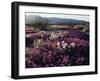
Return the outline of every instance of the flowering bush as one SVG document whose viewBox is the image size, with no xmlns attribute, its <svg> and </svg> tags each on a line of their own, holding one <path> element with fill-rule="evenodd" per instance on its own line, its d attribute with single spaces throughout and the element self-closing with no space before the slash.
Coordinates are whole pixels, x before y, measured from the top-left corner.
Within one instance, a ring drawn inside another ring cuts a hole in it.
<svg viewBox="0 0 100 81">
<path fill-rule="evenodd" d="M 29 36 L 26 36 L 26 54 L 25 56 L 26 60 L 25 64 L 26 62 L 26 68 L 30 68 L 43 67 L 49 67 L 66 66 L 82 65 L 86 65 L 89 64 L 89 35 L 84 33 L 77 30 L 69 30 L 65 31 L 49 32 L 48 31 L 46 32 L 47 31 L 41 32 L 37 32 L 33 33 Z"/>
</svg>

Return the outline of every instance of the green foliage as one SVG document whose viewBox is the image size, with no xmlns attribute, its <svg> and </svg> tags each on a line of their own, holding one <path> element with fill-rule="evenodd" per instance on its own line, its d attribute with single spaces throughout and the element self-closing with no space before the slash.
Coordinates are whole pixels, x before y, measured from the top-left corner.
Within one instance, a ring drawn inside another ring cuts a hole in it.
<svg viewBox="0 0 100 81">
<path fill-rule="evenodd" d="M 48 19 L 47 18 L 39 17 L 37 18 L 36 18 L 35 22 L 32 23 L 33 27 L 39 28 L 42 29 L 46 29 L 46 28 L 48 24 Z"/>
</svg>

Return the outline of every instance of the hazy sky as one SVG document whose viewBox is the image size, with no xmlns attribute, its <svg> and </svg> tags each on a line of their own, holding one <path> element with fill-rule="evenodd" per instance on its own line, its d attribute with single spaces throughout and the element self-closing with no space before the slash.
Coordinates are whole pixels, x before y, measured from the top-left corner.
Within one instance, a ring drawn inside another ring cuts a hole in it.
<svg viewBox="0 0 100 81">
<path fill-rule="evenodd" d="M 29 12 L 25 13 L 26 17 L 28 15 L 38 15 L 42 17 L 53 17 L 64 18 L 68 18 L 73 19 L 82 20 L 89 21 L 89 15 L 85 15 L 73 14 L 55 14 L 43 13 L 36 13 L 32 12 L 34 13 L 27 13 Z"/>
</svg>

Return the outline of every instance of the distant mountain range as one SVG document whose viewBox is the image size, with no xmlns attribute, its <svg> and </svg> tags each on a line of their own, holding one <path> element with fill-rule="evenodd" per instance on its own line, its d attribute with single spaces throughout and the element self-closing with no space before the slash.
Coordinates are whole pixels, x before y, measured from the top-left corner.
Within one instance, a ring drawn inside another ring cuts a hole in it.
<svg viewBox="0 0 100 81">
<path fill-rule="evenodd" d="M 55 24 L 68 23 L 79 23 L 83 21 L 81 20 L 71 19 L 65 18 L 61 18 L 51 17 L 53 18 L 49 18 L 49 24 Z"/>
<path fill-rule="evenodd" d="M 50 17 L 46 18 L 48 19 L 48 23 L 51 24 L 60 24 L 64 23 L 62 24 L 67 23 L 65 24 L 70 23 L 77 23 L 75 24 L 82 22 L 88 22 L 86 21 L 73 19 L 64 18 Z M 40 16 L 35 15 L 37 16 L 29 15 L 27 17 L 26 15 L 25 22 L 27 24 L 32 24 L 32 23 L 37 21 L 35 20 L 40 20 L 40 18 Z M 43 17 L 41 17 L 41 18 L 45 18 Z"/>
</svg>

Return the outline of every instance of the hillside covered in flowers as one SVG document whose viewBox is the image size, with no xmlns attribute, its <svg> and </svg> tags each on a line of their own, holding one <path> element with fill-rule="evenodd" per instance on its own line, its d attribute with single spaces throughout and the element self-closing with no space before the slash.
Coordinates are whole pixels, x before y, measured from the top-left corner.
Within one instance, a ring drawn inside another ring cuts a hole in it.
<svg viewBox="0 0 100 81">
<path fill-rule="evenodd" d="M 71 23 L 63 24 L 65 23 L 55 24 L 47 24 L 47 19 L 46 21 L 40 20 L 43 22 L 38 22 L 37 24 L 32 24 L 30 25 L 26 24 L 25 34 L 26 32 L 25 38 L 26 42 L 25 43 L 26 46 L 25 51 L 25 67 L 27 68 L 31 68 L 48 67 L 53 67 L 70 66 L 87 65 L 89 65 L 89 26 L 88 22 L 82 22 L 82 20 L 79 24 L 77 23 Z M 44 23 L 45 21 L 46 23 Z M 44 27 L 45 25 L 45 29 Z"/>
</svg>

